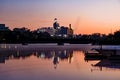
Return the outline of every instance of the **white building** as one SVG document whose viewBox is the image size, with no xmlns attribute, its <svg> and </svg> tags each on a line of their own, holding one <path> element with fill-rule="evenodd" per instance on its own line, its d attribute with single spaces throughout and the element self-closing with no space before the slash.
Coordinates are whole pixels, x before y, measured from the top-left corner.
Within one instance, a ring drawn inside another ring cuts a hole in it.
<svg viewBox="0 0 120 80">
<path fill-rule="evenodd" d="M 43 28 L 39 28 L 37 31 L 37 33 L 43 32 L 47 32 L 52 36 L 56 35 L 55 34 L 55 29 L 51 27 L 41 27 Z"/>
</svg>

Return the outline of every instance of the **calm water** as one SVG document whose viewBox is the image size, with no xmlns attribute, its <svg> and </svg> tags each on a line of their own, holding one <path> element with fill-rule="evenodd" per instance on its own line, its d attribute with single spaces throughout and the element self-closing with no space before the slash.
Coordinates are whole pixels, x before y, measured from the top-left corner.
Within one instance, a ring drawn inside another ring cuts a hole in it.
<svg viewBox="0 0 120 80">
<path fill-rule="evenodd" d="M 6 44 L 1 44 L 0 47 L 0 80 L 120 80 L 120 75 L 119 77 L 120 71 L 120 61 L 117 62 L 117 63 L 109 61 L 110 60 L 85 60 L 84 53 L 84 51 L 89 50 L 94 46 L 88 45 L 67 45 L 63 46 L 49 45 L 45 44 L 47 45 L 36 44 L 34 45 L 32 44 L 23 46 L 19 44 L 10 44 L 4 45 Z M 102 64 L 101 63 L 107 64 L 103 66 L 102 66 L 98 64 Z"/>
</svg>

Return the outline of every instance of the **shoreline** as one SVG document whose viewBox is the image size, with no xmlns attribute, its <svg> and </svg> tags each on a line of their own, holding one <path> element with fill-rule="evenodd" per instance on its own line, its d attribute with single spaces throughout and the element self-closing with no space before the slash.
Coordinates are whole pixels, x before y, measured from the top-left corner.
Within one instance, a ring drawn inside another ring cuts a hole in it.
<svg viewBox="0 0 120 80">
<path fill-rule="evenodd" d="M 84 49 L 82 50 L 89 49 L 91 46 L 91 44 L 67 44 L 63 45 L 51 44 L 30 44 L 26 45 L 18 44 L 0 44 L 0 51 L 9 50 L 48 50 L 46 49 L 50 50 L 48 49 L 54 50 L 58 50 L 71 49 L 79 50 L 80 49 Z"/>
</svg>

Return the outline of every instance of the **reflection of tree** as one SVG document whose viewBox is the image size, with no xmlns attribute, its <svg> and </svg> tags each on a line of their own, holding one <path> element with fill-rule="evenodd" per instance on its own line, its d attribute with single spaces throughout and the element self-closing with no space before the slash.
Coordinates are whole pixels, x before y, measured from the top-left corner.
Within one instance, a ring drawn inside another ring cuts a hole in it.
<svg viewBox="0 0 120 80">
<path fill-rule="evenodd" d="M 3 50 L 0 54 L 0 63 L 5 63 L 5 60 L 18 59 L 23 58 L 21 59 L 25 59 L 25 58 L 30 56 L 34 54 L 30 54 L 32 53 L 28 51 L 29 52 L 23 51 L 4 51 L 3 53 Z"/>
</svg>

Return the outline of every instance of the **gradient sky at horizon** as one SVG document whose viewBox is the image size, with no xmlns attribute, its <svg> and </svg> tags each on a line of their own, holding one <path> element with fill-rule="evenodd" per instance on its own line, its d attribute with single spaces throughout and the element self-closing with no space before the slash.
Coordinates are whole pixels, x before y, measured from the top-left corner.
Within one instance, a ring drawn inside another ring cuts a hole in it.
<svg viewBox="0 0 120 80">
<path fill-rule="evenodd" d="M 77 34 L 82 33 L 82 34 L 99 33 L 103 33 L 107 34 L 111 32 L 111 29 L 114 33 L 114 31 L 120 29 L 120 0 L 0 0 L 0 23 L 4 23 L 12 29 L 15 27 L 24 27 L 24 26 L 33 30 L 38 28 L 41 27 L 47 27 L 52 26 L 54 18 L 58 18 L 58 22 L 60 23 L 61 27 L 62 25 L 67 26 L 71 23 L 75 33 Z"/>
</svg>

